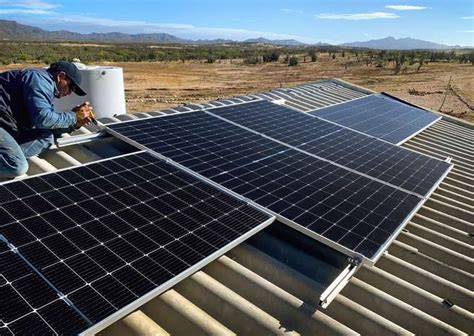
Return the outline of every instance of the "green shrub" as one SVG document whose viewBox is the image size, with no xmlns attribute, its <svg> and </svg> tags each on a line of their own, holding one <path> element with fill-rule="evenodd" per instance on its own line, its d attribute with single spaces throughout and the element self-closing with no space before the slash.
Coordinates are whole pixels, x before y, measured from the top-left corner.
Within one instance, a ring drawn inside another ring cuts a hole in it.
<svg viewBox="0 0 474 336">
<path fill-rule="evenodd" d="M 258 64 L 259 62 L 259 58 L 257 56 L 253 55 L 248 55 L 248 56 L 244 58 L 244 64 Z"/>
<path fill-rule="evenodd" d="M 316 62 L 317 60 L 317 53 L 315 48 L 310 48 L 308 51 L 308 55 L 310 56 L 311 60 L 311 62 Z"/>
<path fill-rule="evenodd" d="M 263 62 L 277 62 L 279 60 L 280 54 L 278 52 L 274 51 L 270 52 L 265 53 L 262 57 L 263 59 Z"/>
<path fill-rule="evenodd" d="M 216 62 L 216 56 L 212 54 L 208 54 L 207 59 L 207 63 L 210 63 L 211 64 Z"/>
<path fill-rule="evenodd" d="M 292 56 L 289 58 L 288 65 L 289 66 L 294 66 L 298 65 L 298 60 L 296 56 Z"/>
</svg>

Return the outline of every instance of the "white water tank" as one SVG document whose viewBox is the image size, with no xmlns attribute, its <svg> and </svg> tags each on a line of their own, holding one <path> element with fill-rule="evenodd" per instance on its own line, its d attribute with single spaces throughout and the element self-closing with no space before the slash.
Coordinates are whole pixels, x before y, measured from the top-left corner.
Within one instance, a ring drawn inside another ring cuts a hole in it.
<svg viewBox="0 0 474 336">
<path fill-rule="evenodd" d="M 80 86 L 88 95 L 81 97 L 73 93 L 66 97 L 60 99 L 56 99 L 54 104 L 56 111 L 69 111 L 77 105 L 81 104 L 85 101 L 89 101 L 93 108 L 96 118 L 110 117 L 126 113 L 124 88 L 123 71 L 121 67 L 109 66 L 89 66 L 79 63 L 74 63 L 80 70 L 82 77 L 82 82 Z"/>
</svg>

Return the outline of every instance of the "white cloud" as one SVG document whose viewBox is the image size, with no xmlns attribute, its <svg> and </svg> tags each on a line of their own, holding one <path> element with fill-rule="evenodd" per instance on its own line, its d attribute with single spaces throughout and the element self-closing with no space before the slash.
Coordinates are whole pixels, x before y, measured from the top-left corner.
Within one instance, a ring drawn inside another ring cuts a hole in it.
<svg viewBox="0 0 474 336">
<path fill-rule="evenodd" d="M 24 9 L 14 8 L 12 9 L 0 9 L 0 15 L 7 15 L 18 14 L 37 15 L 52 15 L 57 14 L 57 13 L 50 11 L 43 10 L 39 9 Z"/>
<path fill-rule="evenodd" d="M 470 20 L 474 19 L 474 16 L 468 16 L 464 17 L 461 17 L 461 19 Z"/>
<path fill-rule="evenodd" d="M 300 10 L 289 9 L 285 8 L 280 10 L 283 12 L 289 14 L 301 14 L 304 12 Z"/>
<path fill-rule="evenodd" d="M 276 33 L 265 31 L 258 31 L 236 28 L 227 28 L 196 26 L 191 24 L 175 23 L 161 23 L 133 20 L 116 20 L 83 13 L 80 14 L 68 15 L 50 10 L 60 6 L 37 0 L 28 0 L 16 1 L 0 0 L 0 15 L 24 15 L 25 18 L 24 23 L 29 24 L 38 25 L 45 29 L 65 29 L 70 30 L 73 26 L 75 32 L 87 33 L 98 32 L 109 32 L 116 31 L 133 34 L 142 33 L 166 33 L 189 39 L 211 39 L 220 38 L 238 40 L 243 40 L 251 38 L 263 37 L 271 39 L 295 39 L 303 42 L 314 43 L 311 38 L 303 36 Z M 302 11 L 286 9 L 287 13 L 302 13 Z"/>
<path fill-rule="evenodd" d="M 29 1 L 12 1 L 0 0 L 0 5 L 8 6 L 13 7 L 17 7 L 31 9 L 47 10 L 59 7 L 61 7 L 61 6 L 57 4 L 53 4 L 41 1 L 37 1 L 33 0 Z"/>
<path fill-rule="evenodd" d="M 395 19 L 400 17 L 394 13 L 380 12 L 373 12 L 371 13 L 364 13 L 342 14 L 318 14 L 314 16 L 319 19 L 344 20 L 363 20 L 386 19 Z"/>
<path fill-rule="evenodd" d="M 474 33 L 474 30 L 462 30 L 460 31 L 457 32 L 466 33 Z"/>
<path fill-rule="evenodd" d="M 136 21 L 116 20 L 104 18 L 96 17 L 92 17 L 77 15 L 72 16 L 60 16 L 56 17 L 56 21 L 63 22 L 85 24 L 95 25 L 109 27 L 134 27 L 164 29 L 191 29 L 196 28 L 192 25 L 186 24 L 164 23 L 151 23 L 144 21 Z"/>
<path fill-rule="evenodd" d="M 429 9 L 428 8 L 428 7 L 421 6 L 405 5 L 386 5 L 385 7 L 390 9 L 402 11 L 419 10 Z"/>
</svg>

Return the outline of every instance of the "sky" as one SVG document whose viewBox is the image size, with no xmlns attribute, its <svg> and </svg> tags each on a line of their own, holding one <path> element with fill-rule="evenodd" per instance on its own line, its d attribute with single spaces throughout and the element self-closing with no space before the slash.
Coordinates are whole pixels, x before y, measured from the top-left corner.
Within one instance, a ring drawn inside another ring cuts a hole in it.
<svg viewBox="0 0 474 336">
<path fill-rule="evenodd" d="M 166 33 L 187 39 L 210 39 L 221 38 L 239 41 L 251 38 L 264 37 L 270 39 L 294 39 L 307 43 L 321 42 L 335 44 L 357 41 L 364 41 L 392 36 L 398 38 L 410 37 L 450 45 L 474 46 L 474 0 L 445 0 L 419 1 L 403 0 L 399 1 L 369 0 L 286 0 L 187 0 L 52 0 L 40 1 L 32 0 L 16 1 L 0 0 L 0 19 L 13 20 L 23 24 L 33 25 L 46 30 L 65 30 L 82 33 L 103 32 L 146 33 Z"/>
</svg>

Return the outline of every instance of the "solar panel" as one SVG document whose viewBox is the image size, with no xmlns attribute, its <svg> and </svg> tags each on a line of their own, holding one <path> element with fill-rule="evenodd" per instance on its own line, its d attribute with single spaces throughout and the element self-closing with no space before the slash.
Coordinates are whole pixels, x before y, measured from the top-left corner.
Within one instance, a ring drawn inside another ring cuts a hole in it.
<svg viewBox="0 0 474 336">
<path fill-rule="evenodd" d="M 1 319 L 0 330 L 6 335 L 16 334 L 21 335 L 30 334 L 41 335 L 50 334 L 54 331 L 64 334 L 78 332 L 87 328 L 87 322 L 74 307 L 70 305 L 66 298 L 60 298 L 55 290 L 42 278 L 16 253 L 7 246 L 7 242 L 3 236 L 0 241 L 2 273 L 1 279 L 0 292 L 2 299 Z M 61 314 L 59 319 L 56 314 Z"/>
<path fill-rule="evenodd" d="M 350 128 L 395 144 L 400 144 L 441 118 L 441 117 L 435 114 L 396 100 L 382 94 L 369 95 L 362 98 L 309 112 L 312 115 Z"/>
<path fill-rule="evenodd" d="M 259 101 L 250 103 L 209 110 L 211 113 L 225 119 L 309 153 L 377 179 L 423 196 L 427 195 L 439 181 L 450 167 L 449 163 L 436 159 L 399 147 L 342 127 L 266 101 Z"/>
<path fill-rule="evenodd" d="M 280 220 L 310 236 L 351 255 L 360 254 L 373 263 L 407 221 L 423 199 L 288 147 L 203 112 L 192 112 L 184 114 L 160 118 L 152 118 L 111 125 L 110 131 L 130 142 L 144 146 L 192 170 L 272 211 Z"/>
<path fill-rule="evenodd" d="M 1 265 L 0 287 L 2 300 L 0 334 L 76 334 L 82 332 L 96 332 L 194 272 L 223 253 L 271 223 L 273 217 L 147 153 L 142 152 L 70 169 L 0 185 L 0 256 Z"/>
</svg>

